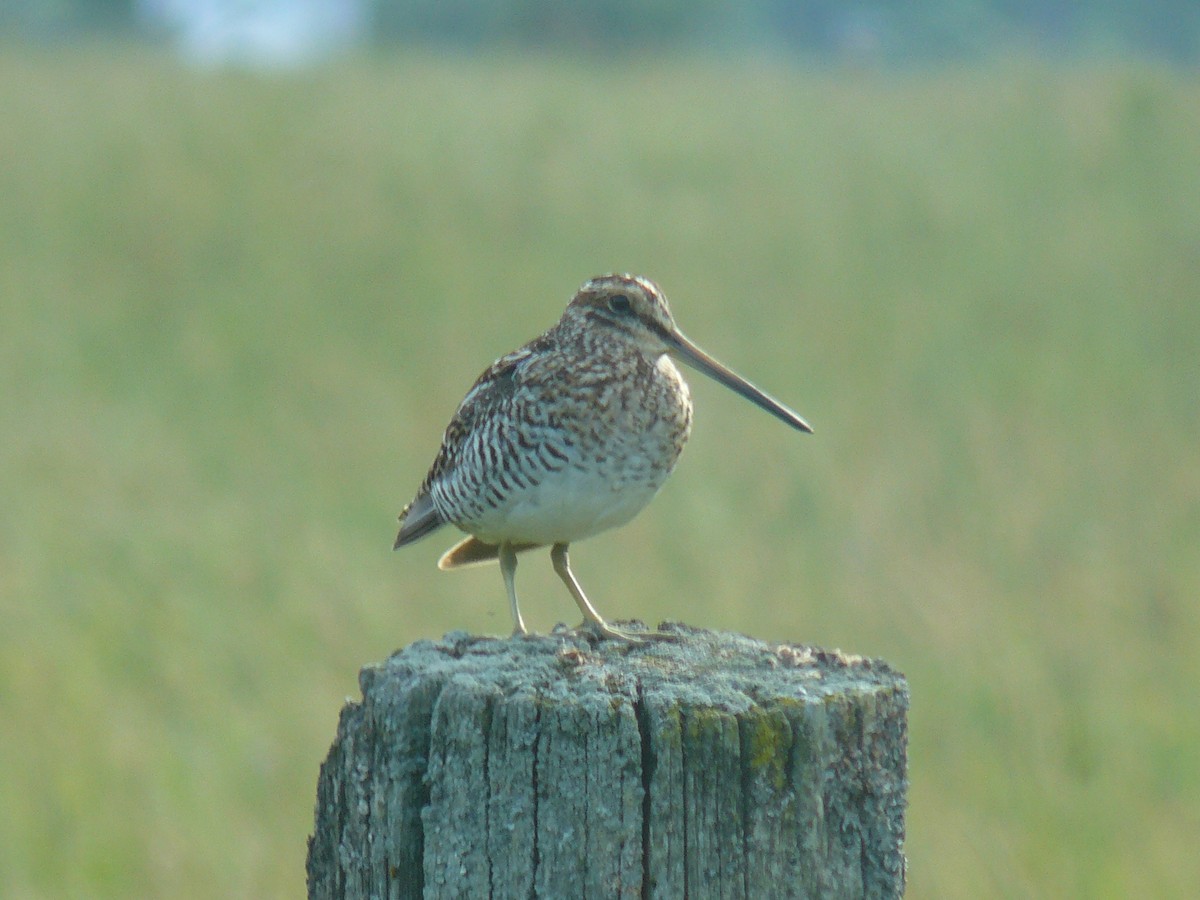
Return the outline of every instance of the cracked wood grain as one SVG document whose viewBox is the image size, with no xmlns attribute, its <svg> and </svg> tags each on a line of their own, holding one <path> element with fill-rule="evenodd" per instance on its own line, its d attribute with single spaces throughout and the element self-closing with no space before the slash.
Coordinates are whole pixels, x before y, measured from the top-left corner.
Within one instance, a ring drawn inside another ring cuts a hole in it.
<svg viewBox="0 0 1200 900">
<path fill-rule="evenodd" d="M 311 898 L 636 898 L 893 897 L 903 894 L 908 690 L 903 677 L 880 661 L 667 624 L 680 640 L 636 646 L 567 633 L 503 640 L 452 633 L 440 641 L 419 641 L 359 675 L 363 699 L 346 705 L 319 780 L 315 828 L 309 844 L 308 887 Z"/>
</svg>

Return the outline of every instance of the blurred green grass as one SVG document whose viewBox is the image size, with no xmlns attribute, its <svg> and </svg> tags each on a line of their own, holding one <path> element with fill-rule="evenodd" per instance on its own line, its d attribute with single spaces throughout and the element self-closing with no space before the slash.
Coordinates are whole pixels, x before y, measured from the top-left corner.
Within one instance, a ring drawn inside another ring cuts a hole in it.
<svg viewBox="0 0 1200 900">
<path fill-rule="evenodd" d="M 368 59 L 285 78 L 184 71 L 155 56 L 87 47 L 67 54 L 8 49 L 0 59 L 0 384 L 0 602 L 0 896 L 299 896 L 317 771 L 359 666 L 415 639 L 458 628 L 500 633 L 509 628 L 500 577 L 490 569 L 443 576 L 433 564 L 451 534 L 392 555 L 394 516 L 419 484 L 452 408 L 489 360 L 550 325 L 582 279 L 612 269 L 646 272 L 665 287 L 683 329 L 710 351 L 797 408 L 818 430 L 804 440 L 716 386 L 691 378 L 699 412 L 693 442 L 664 494 L 631 526 L 574 548 L 575 568 L 606 616 L 671 619 L 886 657 L 911 678 L 910 897 L 1188 896 L 1200 879 L 1200 661 L 1200 86 L 1193 76 L 1138 66 L 1005 66 L 935 73 L 804 72 L 766 64 L 434 58 Z M 526 617 L 541 630 L 573 611 L 547 566 L 531 558 L 520 571 Z"/>
</svg>

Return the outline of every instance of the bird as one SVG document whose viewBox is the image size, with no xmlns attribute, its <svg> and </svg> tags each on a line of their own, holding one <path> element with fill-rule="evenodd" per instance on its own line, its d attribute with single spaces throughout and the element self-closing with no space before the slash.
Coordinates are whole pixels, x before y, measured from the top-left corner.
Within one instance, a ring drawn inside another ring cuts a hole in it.
<svg viewBox="0 0 1200 900">
<path fill-rule="evenodd" d="M 584 617 L 583 625 L 608 638 L 639 642 L 648 637 L 670 637 L 660 632 L 632 632 L 612 626 L 594 609 L 569 566 L 568 546 L 574 542 L 627 523 L 649 503 L 672 472 L 691 433 L 694 405 L 676 359 L 721 383 L 802 433 L 812 433 L 810 425 L 799 415 L 723 365 L 686 337 L 676 324 L 663 291 L 649 278 L 628 274 L 607 274 L 584 282 L 553 327 L 520 348 L 499 358 L 474 382 L 446 427 L 438 452 L 414 499 L 401 511 L 396 550 L 451 524 L 468 535 L 439 558 L 441 571 L 498 560 L 513 620 L 513 636 L 528 635 L 514 587 L 518 553 L 549 546 L 552 565 Z"/>
</svg>

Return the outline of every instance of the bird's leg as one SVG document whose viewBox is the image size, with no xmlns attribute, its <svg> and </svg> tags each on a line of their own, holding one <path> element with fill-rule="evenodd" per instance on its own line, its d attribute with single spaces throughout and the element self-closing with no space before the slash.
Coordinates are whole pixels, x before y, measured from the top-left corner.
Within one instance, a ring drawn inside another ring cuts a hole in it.
<svg viewBox="0 0 1200 900">
<path fill-rule="evenodd" d="M 499 546 L 498 554 L 500 566 L 507 590 L 514 625 L 513 636 L 526 635 L 528 632 L 520 612 L 515 587 L 515 572 L 517 564 L 516 554 L 510 542 L 502 542 Z"/>
<path fill-rule="evenodd" d="M 555 543 L 551 551 L 551 557 L 554 570 L 565 584 L 583 615 L 587 624 L 607 637 L 639 643 L 646 639 L 674 639 L 674 635 L 654 631 L 632 633 L 622 630 L 609 625 L 594 608 L 587 598 L 569 566 L 568 552 L 568 543 Z"/>
</svg>

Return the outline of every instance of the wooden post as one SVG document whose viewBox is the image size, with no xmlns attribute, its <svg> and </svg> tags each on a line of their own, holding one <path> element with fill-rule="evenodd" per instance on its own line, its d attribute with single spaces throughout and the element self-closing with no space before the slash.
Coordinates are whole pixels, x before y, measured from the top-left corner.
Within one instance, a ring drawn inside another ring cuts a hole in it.
<svg viewBox="0 0 1200 900">
<path fill-rule="evenodd" d="M 893 897 L 903 894 L 907 687 L 904 677 L 881 662 L 798 646 L 769 644 L 739 635 L 664 625 L 681 639 L 635 646 L 563 633 L 519 639 L 493 639 L 452 632 L 440 641 L 419 641 L 359 675 L 363 698 L 343 708 L 336 738 L 320 773 L 314 834 L 310 840 L 307 870 L 309 898 L 678 898 Z"/>
</svg>

